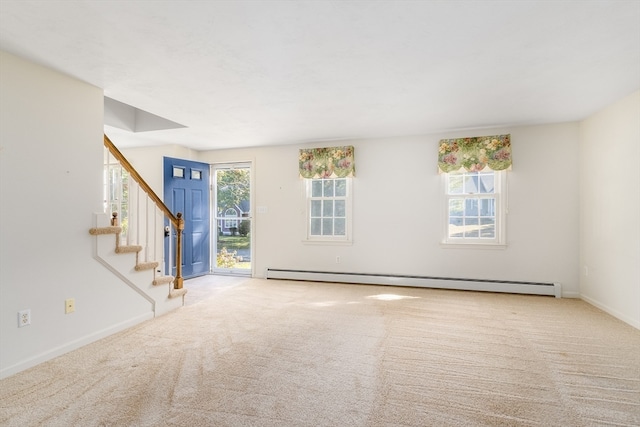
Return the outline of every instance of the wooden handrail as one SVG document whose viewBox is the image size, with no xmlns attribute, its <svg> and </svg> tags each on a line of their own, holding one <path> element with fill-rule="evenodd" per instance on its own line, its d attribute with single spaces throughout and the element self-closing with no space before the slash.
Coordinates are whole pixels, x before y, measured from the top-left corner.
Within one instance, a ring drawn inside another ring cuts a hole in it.
<svg viewBox="0 0 640 427">
<path fill-rule="evenodd" d="M 182 233 L 184 229 L 184 220 L 181 213 L 174 215 L 171 211 L 160 198 L 139 174 L 135 169 L 113 143 L 105 133 L 104 138 L 104 144 L 130 175 L 140 186 L 145 191 L 149 197 L 164 214 L 176 229 L 176 276 L 174 280 L 174 289 L 183 289 L 182 264 Z"/>
</svg>

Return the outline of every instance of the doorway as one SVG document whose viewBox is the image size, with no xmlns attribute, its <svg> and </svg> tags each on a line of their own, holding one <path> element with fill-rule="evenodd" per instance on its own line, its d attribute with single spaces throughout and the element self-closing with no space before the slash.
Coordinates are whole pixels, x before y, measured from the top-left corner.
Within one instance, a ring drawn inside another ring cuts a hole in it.
<svg viewBox="0 0 640 427">
<path fill-rule="evenodd" d="M 213 165 L 212 171 L 213 179 L 213 201 L 214 229 L 213 246 L 216 250 L 213 262 L 213 272 L 220 274 L 245 275 L 250 276 L 252 272 L 252 226 L 251 203 L 251 163 L 227 163 Z"/>
<path fill-rule="evenodd" d="M 210 193 L 209 189 L 210 165 L 203 163 L 174 158 L 164 157 L 164 201 L 174 215 L 179 212 L 183 214 L 184 221 L 182 263 L 182 274 L 185 279 L 210 273 Z M 172 227 L 169 227 L 170 233 L 165 238 L 165 270 L 170 271 L 166 274 L 176 275 L 175 260 L 172 253 L 176 246 L 176 234 Z M 165 227 L 169 225 L 166 219 Z"/>
</svg>

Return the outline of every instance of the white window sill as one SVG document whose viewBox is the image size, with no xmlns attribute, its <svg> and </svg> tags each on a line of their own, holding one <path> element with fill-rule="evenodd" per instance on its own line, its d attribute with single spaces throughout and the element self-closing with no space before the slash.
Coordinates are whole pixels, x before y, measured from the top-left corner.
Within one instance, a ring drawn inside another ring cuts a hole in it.
<svg viewBox="0 0 640 427">
<path fill-rule="evenodd" d="M 499 250 L 503 250 L 507 248 L 507 244 L 499 243 L 482 243 L 470 242 L 466 243 L 458 242 L 440 242 L 440 247 L 447 249 L 478 249 Z"/>
<path fill-rule="evenodd" d="M 306 245 L 329 245 L 348 246 L 353 244 L 353 242 L 349 240 L 303 240 L 302 243 Z"/>
</svg>

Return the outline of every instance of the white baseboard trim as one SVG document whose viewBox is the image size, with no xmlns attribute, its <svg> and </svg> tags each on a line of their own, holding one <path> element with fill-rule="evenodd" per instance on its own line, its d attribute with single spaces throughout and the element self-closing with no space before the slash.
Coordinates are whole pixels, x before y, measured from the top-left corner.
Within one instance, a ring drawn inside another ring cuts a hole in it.
<svg viewBox="0 0 640 427">
<path fill-rule="evenodd" d="M 618 319 L 632 326 L 637 329 L 640 329 L 640 319 L 634 319 L 621 313 L 618 311 L 594 299 L 584 295 L 581 295 L 581 299 L 590 304 L 605 312 Z"/>
<path fill-rule="evenodd" d="M 567 291 L 563 291 L 562 294 L 562 298 L 567 298 L 580 299 L 581 297 L 581 295 L 577 292 Z"/>
<path fill-rule="evenodd" d="M 100 330 L 78 339 L 54 348 L 13 365 L 0 370 L 0 379 L 3 379 L 69 352 L 106 337 L 129 328 L 143 322 L 154 318 L 154 312 L 148 312 L 104 329 Z"/>
</svg>

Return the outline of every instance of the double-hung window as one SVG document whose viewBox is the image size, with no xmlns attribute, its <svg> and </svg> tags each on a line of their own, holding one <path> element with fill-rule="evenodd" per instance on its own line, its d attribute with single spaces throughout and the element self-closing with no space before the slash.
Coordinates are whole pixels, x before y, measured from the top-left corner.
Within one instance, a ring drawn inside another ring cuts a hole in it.
<svg viewBox="0 0 640 427">
<path fill-rule="evenodd" d="M 505 222 L 506 202 L 504 194 L 506 175 L 505 171 L 494 171 L 489 170 L 478 172 L 452 172 L 444 175 L 445 186 L 446 226 L 444 244 L 495 245 L 503 245 L 505 241 Z"/>
<path fill-rule="evenodd" d="M 354 146 L 339 146 L 337 147 L 328 147 L 300 149 L 298 160 L 300 177 L 304 179 L 305 203 L 306 216 L 304 241 L 311 243 L 352 243 L 352 228 L 351 224 L 352 214 L 352 178 L 355 174 Z"/>
<path fill-rule="evenodd" d="M 307 220 L 306 241 L 347 242 L 351 242 L 351 178 L 328 178 L 323 179 L 305 179 L 306 188 Z"/>
</svg>

